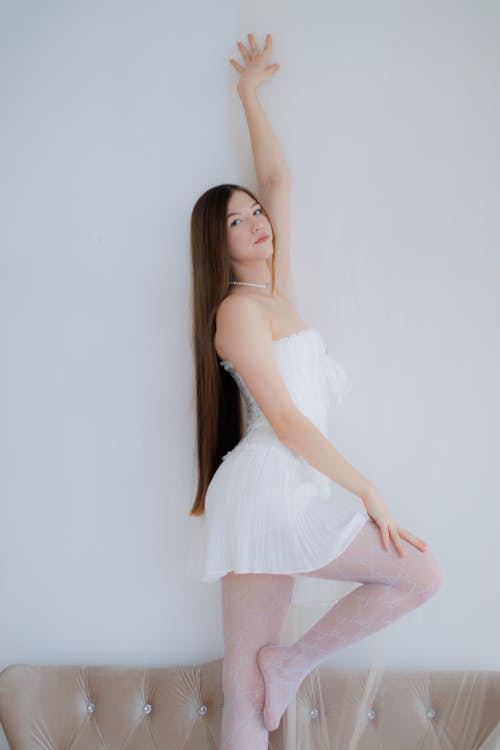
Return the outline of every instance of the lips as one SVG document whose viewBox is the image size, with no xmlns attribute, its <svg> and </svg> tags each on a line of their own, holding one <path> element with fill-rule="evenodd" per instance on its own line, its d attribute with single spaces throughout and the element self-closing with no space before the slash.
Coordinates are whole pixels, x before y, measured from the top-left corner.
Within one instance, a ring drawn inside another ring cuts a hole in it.
<svg viewBox="0 0 500 750">
<path fill-rule="evenodd" d="M 256 240 L 254 244 L 259 244 L 269 239 L 269 235 L 265 235 L 263 236 L 257 240 Z"/>
</svg>

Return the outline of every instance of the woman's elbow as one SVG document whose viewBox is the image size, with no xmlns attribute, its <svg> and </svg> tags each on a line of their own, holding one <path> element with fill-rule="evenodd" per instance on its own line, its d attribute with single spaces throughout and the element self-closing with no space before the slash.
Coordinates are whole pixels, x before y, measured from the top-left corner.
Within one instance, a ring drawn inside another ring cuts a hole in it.
<svg viewBox="0 0 500 750">
<path fill-rule="evenodd" d="M 295 436 L 300 428 L 301 421 L 303 417 L 302 413 L 296 408 L 288 409 L 280 414 L 278 418 L 275 421 L 274 430 L 279 439 L 286 444 Z"/>
</svg>

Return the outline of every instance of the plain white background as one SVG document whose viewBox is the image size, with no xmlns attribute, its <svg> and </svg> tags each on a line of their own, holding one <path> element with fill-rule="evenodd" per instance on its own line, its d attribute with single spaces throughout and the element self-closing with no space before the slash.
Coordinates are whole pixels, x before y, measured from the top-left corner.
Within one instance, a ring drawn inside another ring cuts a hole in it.
<svg viewBox="0 0 500 750">
<path fill-rule="evenodd" d="M 1 302 L 2 402 L 0 576 L 2 605 L 0 667 L 15 663 L 141 665 L 189 665 L 223 656 L 219 585 L 185 581 L 183 565 L 193 521 L 188 515 L 195 491 L 195 425 L 190 296 L 189 219 L 194 200 L 210 186 L 233 181 L 256 189 L 250 145 L 230 57 L 240 59 L 236 43 L 252 31 L 260 45 L 271 32 L 274 42 L 271 60 L 282 67 L 259 91 L 293 174 L 292 263 L 297 306 L 305 322 L 321 329 L 328 348 L 349 372 L 354 388 L 333 426 L 338 450 L 377 485 L 398 522 L 428 541 L 446 573 L 442 589 L 425 606 L 391 626 L 388 667 L 424 669 L 500 669 L 498 571 L 499 490 L 496 467 L 500 416 L 498 389 L 499 345 L 500 12 L 495 1 L 443 2 L 234 2 L 4 2 L 1 8 L 2 179 Z M 371 654 L 370 637 L 335 655 L 339 668 L 364 668 Z"/>
</svg>

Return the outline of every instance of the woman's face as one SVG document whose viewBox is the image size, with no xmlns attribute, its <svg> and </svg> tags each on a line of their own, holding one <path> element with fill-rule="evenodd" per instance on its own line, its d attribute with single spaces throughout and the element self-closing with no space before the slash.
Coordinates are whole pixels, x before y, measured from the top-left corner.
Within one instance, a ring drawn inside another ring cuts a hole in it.
<svg viewBox="0 0 500 750">
<path fill-rule="evenodd" d="M 263 213 L 259 203 L 256 203 L 252 196 L 240 190 L 233 192 L 229 200 L 226 215 L 228 246 L 230 256 L 236 260 L 267 258 L 271 256 L 273 251 L 273 240 L 271 224 Z"/>
</svg>

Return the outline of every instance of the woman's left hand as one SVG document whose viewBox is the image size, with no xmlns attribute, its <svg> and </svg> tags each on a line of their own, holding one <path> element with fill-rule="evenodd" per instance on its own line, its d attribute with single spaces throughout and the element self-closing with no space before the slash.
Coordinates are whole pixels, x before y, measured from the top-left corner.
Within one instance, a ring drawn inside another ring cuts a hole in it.
<svg viewBox="0 0 500 750">
<path fill-rule="evenodd" d="M 250 48 L 248 51 L 243 43 L 238 42 L 238 46 L 242 55 L 245 64 L 242 66 L 233 59 L 229 60 L 233 66 L 241 75 L 238 85 L 238 91 L 243 87 L 257 88 L 264 81 L 280 68 L 278 63 L 266 65 L 271 49 L 271 35 L 267 33 L 264 49 L 260 53 L 253 34 L 248 34 Z"/>
<path fill-rule="evenodd" d="M 375 521 L 379 527 L 380 532 L 384 549 L 388 551 L 390 547 L 390 542 L 392 541 L 399 555 L 404 557 L 404 547 L 402 543 L 402 538 L 416 547 L 422 552 L 426 551 L 427 543 L 407 530 L 399 526 L 386 507 L 381 495 L 375 486 L 371 486 L 363 495 L 362 499 L 369 517 Z"/>
</svg>

